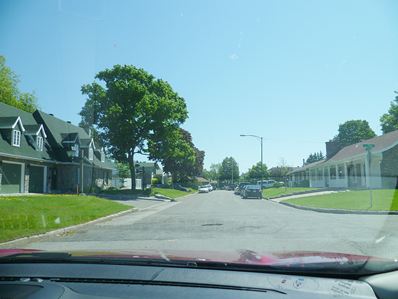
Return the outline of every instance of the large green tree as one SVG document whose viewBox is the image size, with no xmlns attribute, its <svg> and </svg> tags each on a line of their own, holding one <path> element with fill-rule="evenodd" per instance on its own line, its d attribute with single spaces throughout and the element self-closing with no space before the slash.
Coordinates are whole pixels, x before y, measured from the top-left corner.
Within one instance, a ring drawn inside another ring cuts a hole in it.
<svg viewBox="0 0 398 299">
<path fill-rule="evenodd" d="M 364 140 L 369 139 L 376 136 L 375 132 L 370 128 L 369 123 L 365 120 L 351 120 L 339 125 L 338 135 L 334 137 L 333 141 L 337 142 L 337 143 L 340 148 L 357 143 Z"/>
<path fill-rule="evenodd" d="M 196 148 L 193 143 L 191 134 L 186 130 L 179 128 L 178 130 L 174 130 L 171 134 L 168 134 L 168 138 L 151 140 L 148 147 L 152 149 L 150 158 L 161 161 L 164 170 L 171 173 L 173 178 L 173 182 L 186 182 L 192 177 L 201 175 L 203 171 L 203 165 L 205 152 Z"/>
<path fill-rule="evenodd" d="M 382 130 L 384 134 L 395 130 L 398 130 L 398 92 L 396 91 L 395 90 L 396 97 L 395 95 L 395 99 L 392 103 L 391 101 L 390 107 L 387 113 L 383 114 L 380 119 L 380 122 Z"/>
<path fill-rule="evenodd" d="M 6 64 L 6 60 L 4 56 L 0 56 L 0 102 L 10 105 L 22 110 L 29 112 L 33 112 L 37 109 L 36 98 L 32 93 L 22 92 L 18 89 L 19 80 L 17 76 Z"/>
<path fill-rule="evenodd" d="M 254 165 L 248 170 L 247 177 L 254 180 L 254 179 L 258 180 L 265 179 L 269 177 L 268 169 L 266 165 L 264 163 L 258 162 L 258 163 Z"/>
<path fill-rule="evenodd" d="M 157 157 L 156 145 L 159 140 L 167 140 L 170 136 L 174 137 L 176 131 L 187 118 L 188 114 L 184 99 L 177 94 L 167 82 L 156 78 L 144 70 L 130 65 L 116 65 L 112 68 L 99 72 L 95 77 L 96 81 L 91 84 L 82 86 L 82 93 L 87 96 L 87 101 L 82 110 L 92 111 L 91 120 L 87 122 L 98 131 L 108 151 L 117 161 L 128 163 L 132 180 L 132 189 L 135 189 L 135 167 L 134 158 L 137 153 Z"/>
<path fill-rule="evenodd" d="M 236 161 L 233 157 L 226 157 L 222 162 L 219 171 L 219 179 L 222 181 L 230 181 L 230 182 L 234 181 L 234 182 L 239 180 L 239 167 Z"/>
</svg>

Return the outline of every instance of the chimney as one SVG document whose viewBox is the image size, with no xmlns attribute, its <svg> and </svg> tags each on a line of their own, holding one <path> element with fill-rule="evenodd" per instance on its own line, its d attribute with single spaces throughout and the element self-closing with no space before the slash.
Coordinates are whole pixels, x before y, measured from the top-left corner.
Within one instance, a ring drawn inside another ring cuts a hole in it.
<svg viewBox="0 0 398 299">
<path fill-rule="evenodd" d="M 71 124 L 71 121 L 67 121 L 68 124 Z"/>
<path fill-rule="evenodd" d="M 327 142 L 326 143 L 326 159 L 329 159 L 333 157 L 340 149 L 340 148 L 337 142 L 335 141 L 329 141 Z"/>
<path fill-rule="evenodd" d="M 48 115 L 53 116 L 55 115 L 51 113 Z"/>
</svg>

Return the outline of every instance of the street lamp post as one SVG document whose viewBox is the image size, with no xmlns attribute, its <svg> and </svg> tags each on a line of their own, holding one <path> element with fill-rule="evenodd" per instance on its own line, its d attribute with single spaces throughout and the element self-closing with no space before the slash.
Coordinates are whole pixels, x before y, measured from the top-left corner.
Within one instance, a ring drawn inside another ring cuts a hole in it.
<svg viewBox="0 0 398 299">
<path fill-rule="evenodd" d="M 363 144 L 363 146 L 367 153 L 367 157 L 366 166 L 367 164 L 366 182 L 369 192 L 370 204 L 370 208 L 372 208 L 373 204 L 373 195 L 371 187 L 371 151 L 375 146 L 375 144 Z"/>
<path fill-rule="evenodd" d="M 242 137 L 252 137 L 257 139 L 260 140 L 261 146 L 261 187 L 262 189 L 263 179 L 263 138 L 262 136 L 252 135 L 244 134 L 239 135 Z"/>
</svg>

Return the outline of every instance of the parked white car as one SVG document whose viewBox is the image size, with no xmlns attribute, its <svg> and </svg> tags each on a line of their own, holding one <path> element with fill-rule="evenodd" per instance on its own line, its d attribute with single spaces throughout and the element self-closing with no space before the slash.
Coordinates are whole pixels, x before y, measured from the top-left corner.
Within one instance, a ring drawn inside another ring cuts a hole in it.
<svg viewBox="0 0 398 299">
<path fill-rule="evenodd" d="M 198 188 L 198 192 L 201 193 L 209 193 L 210 191 L 207 185 L 203 185 L 205 186 L 201 186 Z"/>
<path fill-rule="evenodd" d="M 206 184 L 208 185 L 204 185 L 209 189 L 210 192 L 213 191 L 213 186 L 210 184 Z"/>
</svg>

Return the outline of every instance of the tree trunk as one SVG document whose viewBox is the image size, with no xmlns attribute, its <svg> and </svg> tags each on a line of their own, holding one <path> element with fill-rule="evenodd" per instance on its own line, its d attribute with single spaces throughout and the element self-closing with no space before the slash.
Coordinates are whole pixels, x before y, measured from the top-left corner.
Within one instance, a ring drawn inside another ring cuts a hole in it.
<svg viewBox="0 0 398 299">
<path fill-rule="evenodd" d="M 172 175 L 172 184 L 175 185 L 173 184 L 177 183 L 177 179 L 178 181 L 176 172 L 173 172 Z"/>
<path fill-rule="evenodd" d="M 135 190 L 136 188 L 136 180 L 135 171 L 134 156 L 131 154 L 129 154 L 128 162 L 130 171 L 131 181 L 131 190 Z"/>
</svg>

